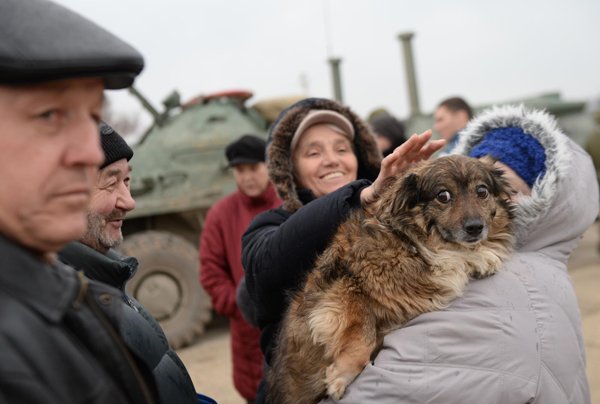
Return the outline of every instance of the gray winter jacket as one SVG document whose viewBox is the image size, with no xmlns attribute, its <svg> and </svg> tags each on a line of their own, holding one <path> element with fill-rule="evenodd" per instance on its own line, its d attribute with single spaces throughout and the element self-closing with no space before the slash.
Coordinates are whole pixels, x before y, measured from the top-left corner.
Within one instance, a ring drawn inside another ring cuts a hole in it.
<svg viewBox="0 0 600 404">
<path fill-rule="evenodd" d="M 498 127 L 519 126 L 539 140 L 546 152 L 546 175 L 534 185 L 531 198 L 519 204 L 517 211 L 518 252 L 505 264 L 504 270 L 489 278 L 471 282 L 462 297 L 454 301 L 446 310 L 421 315 L 386 337 L 381 351 L 349 387 L 341 402 L 346 403 L 535 403 L 553 404 L 590 403 L 589 389 L 585 371 L 585 355 L 580 316 L 575 294 L 567 270 L 567 260 L 598 213 L 598 192 L 594 168 L 587 153 L 561 133 L 550 116 L 540 112 L 527 112 L 521 107 L 495 108 L 479 116 L 461 133 L 461 139 L 454 152 L 466 154 L 490 129 Z"/>
</svg>

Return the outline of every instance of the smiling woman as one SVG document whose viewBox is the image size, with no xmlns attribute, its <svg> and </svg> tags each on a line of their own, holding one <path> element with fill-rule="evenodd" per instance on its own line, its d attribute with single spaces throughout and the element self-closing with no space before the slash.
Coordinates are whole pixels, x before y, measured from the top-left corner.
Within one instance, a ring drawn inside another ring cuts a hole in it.
<svg viewBox="0 0 600 404">
<path fill-rule="evenodd" d="M 333 124 L 318 123 L 310 127 L 303 133 L 297 134 L 300 138 L 293 154 L 293 160 L 296 167 L 297 180 L 300 187 L 312 190 L 316 198 L 325 195 L 356 179 L 357 174 L 358 162 L 351 143 L 353 132 L 349 134 Z"/>
<path fill-rule="evenodd" d="M 269 175 L 283 201 L 283 207 L 258 215 L 243 237 L 243 260 L 248 291 L 255 306 L 258 324 L 262 331 L 261 345 L 268 368 L 273 364 L 272 352 L 281 320 L 287 309 L 289 294 L 300 287 L 306 274 L 313 266 L 315 259 L 329 243 L 338 226 L 350 212 L 374 201 L 382 187 L 385 179 L 400 172 L 413 162 L 429 156 L 443 145 L 444 141 L 429 142 L 431 131 L 415 135 L 383 160 L 374 137 L 362 120 L 348 108 L 330 100 L 310 98 L 298 102 L 282 112 L 272 127 L 267 150 Z M 265 386 L 262 382 L 255 402 L 265 402 Z"/>
</svg>

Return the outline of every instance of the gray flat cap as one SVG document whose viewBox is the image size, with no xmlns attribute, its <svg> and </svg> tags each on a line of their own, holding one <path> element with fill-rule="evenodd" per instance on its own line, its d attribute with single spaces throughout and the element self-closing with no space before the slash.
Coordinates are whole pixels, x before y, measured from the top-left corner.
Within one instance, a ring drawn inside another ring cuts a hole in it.
<svg viewBox="0 0 600 404">
<path fill-rule="evenodd" d="M 131 46 L 89 20 L 61 6 L 46 0 L 0 0 L 0 83 L 8 84 L 32 83 L 52 80 L 82 77 L 104 77 L 106 89 L 117 89 L 129 87 L 144 67 L 143 57 Z"/>
</svg>

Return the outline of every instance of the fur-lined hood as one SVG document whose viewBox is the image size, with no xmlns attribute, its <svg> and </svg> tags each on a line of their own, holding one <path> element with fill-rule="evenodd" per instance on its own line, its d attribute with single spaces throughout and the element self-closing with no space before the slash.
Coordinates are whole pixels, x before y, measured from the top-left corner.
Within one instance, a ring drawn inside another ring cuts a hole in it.
<svg viewBox="0 0 600 404">
<path fill-rule="evenodd" d="M 579 235 L 592 224 L 598 213 L 598 201 L 599 195 L 593 165 L 588 154 L 564 134 L 558 125 L 554 117 L 544 111 L 528 109 L 521 105 L 496 107 L 483 112 L 475 118 L 460 133 L 460 141 L 451 153 L 468 154 L 483 138 L 490 130 L 506 127 L 517 127 L 538 140 L 544 149 L 546 157 L 545 163 L 546 173 L 533 184 L 531 197 L 523 197 L 517 205 L 516 224 L 518 247 L 523 251 L 534 251 L 547 247 L 561 245 L 556 249 L 565 260 L 578 243 Z"/>
<path fill-rule="evenodd" d="M 282 111 L 272 126 L 269 135 L 269 143 L 267 149 L 267 162 L 270 178 L 276 188 L 286 210 L 293 212 L 300 208 L 303 204 L 294 180 L 292 157 L 290 153 L 291 140 L 296 129 L 305 116 L 312 110 L 331 110 L 339 113 L 349 119 L 355 129 L 354 146 L 358 161 L 358 172 L 357 179 L 368 179 L 372 181 L 377 177 L 382 156 L 377 146 L 375 138 L 364 122 L 353 112 L 348 108 L 332 100 L 317 98 L 309 98 L 300 101 Z"/>
</svg>

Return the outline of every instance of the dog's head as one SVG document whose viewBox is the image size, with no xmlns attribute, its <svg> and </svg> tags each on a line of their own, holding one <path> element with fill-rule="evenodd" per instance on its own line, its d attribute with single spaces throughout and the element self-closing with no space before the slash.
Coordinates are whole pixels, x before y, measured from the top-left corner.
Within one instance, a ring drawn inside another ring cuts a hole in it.
<svg viewBox="0 0 600 404">
<path fill-rule="evenodd" d="M 446 242 L 456 243 L 464 245 L 474 245 L 488 238 L 489 234 L 511 233 L 511 222 L 513 207 L 510 201 L 509 189 L 499 170 L 495 169 L 491 159 L 481 161 L 476 159 L 460 155 L 452 155 L 422 162 L 401 176 L 390 180 L 385 186 L 385 190 L 377 204 L 375 214 L 382 221 L 401 231 L 416 227 L 429 235 L 436 235 Z"/>
</svg>

